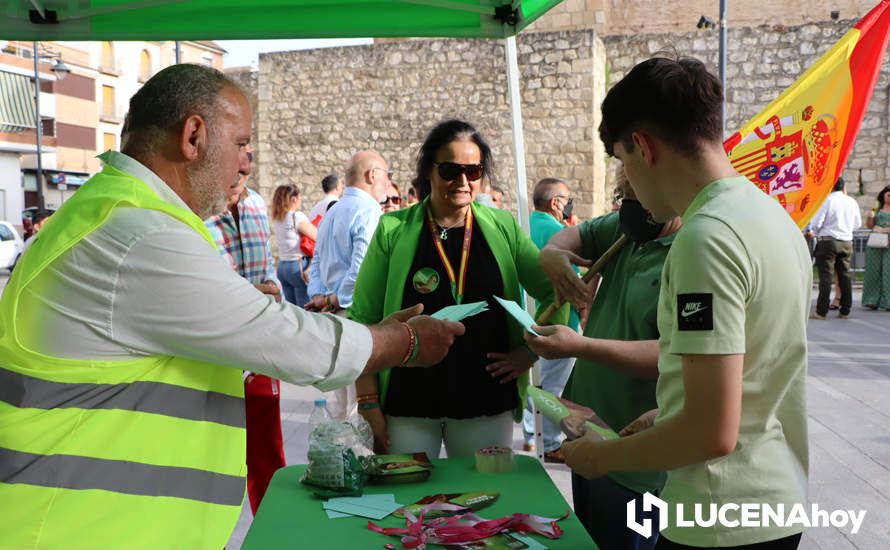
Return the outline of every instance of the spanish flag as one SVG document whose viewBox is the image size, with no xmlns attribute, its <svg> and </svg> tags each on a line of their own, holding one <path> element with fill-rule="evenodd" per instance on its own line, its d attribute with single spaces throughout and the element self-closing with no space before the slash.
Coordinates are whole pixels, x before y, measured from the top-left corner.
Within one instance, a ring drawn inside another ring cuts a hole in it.
<svg viewBox="0 0 890 550">
<path fill-rule="evenodd" d="M 803 227 L 818 210 L 840 175 L 851 152 L 878 78 L 890 34 L 890 0 L 882 0 L 789 88 L 742 128 L 724 142 L 724 147 L 735 169 L 782 204 L 799 226 Z"/>
</svg>

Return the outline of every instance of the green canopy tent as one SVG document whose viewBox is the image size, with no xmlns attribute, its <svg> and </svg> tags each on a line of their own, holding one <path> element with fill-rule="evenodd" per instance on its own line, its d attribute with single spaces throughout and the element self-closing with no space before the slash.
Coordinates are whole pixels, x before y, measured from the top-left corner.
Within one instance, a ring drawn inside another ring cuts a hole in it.
<svg viewBox="0 0 890 550">
<path fill-rule="evenodd" d="M 390 37 L 464 37 L 505 39 L 512 122 L 519 222 L 528 231 L 528 207 L 515 35 L 562 0 L 195 0 L 5 0 L 0 11 L 0 37 L 9 40 L 167 40 Z"/>
<path fill-rule="evenodd" d="M 0 10 L 0 37 L 9 40 L 47 41 L 82 40 L 162 40 L 399 37 L 451 37 L 504 39 L 511 110 L 518 218 L 523 230 L 530 231 L 518 67 L 515 35 L 562 1 L 560 0 L 5 0 Z M 535 413 L 538 455 L 543 460 L 540 415 Z M 533 384 L 540 385 L 539 369 L 536 364 L 532 374 Z"/>
<path fill-rule="evenodd" d="M 561 0 L 394 0 L 4 0 L 0 15 L 0 35 L 7 39 L 26 40 L 164 40 L 389 37 L 451 37 L 506 38 L 522 30 Z"/>
</svg>

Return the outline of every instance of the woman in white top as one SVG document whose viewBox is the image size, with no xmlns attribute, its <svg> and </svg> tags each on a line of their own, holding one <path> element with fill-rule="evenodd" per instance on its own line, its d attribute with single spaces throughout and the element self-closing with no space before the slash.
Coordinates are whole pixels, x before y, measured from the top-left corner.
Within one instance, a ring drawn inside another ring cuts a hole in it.
<svg viewBox="0 0 890 550">
<path fill-rule="evenodd" d="M 279 259 L 277 274 L 282 286 L 286 300 L 302 308 L 309 300 L 307 293 L 308 274 L 311 257 L 303 253 L 300 246 L 301 236 L 305 236 L 315 241 L 317 234 L 317 229 L 300 210 L 301 206 L 300 190 L 296 185 L 288 184 L 277 187 L 274 193 L 271 208 L 272 227 L 277 240 Z"/>
</svg>

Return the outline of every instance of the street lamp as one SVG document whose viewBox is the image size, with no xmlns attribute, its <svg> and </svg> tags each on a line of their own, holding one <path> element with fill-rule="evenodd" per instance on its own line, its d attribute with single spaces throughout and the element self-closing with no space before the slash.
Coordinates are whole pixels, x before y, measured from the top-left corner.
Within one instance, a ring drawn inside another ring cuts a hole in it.
<svg viewBox="0 0 890 550">
<path fill-rule="evenodd" d="M 38 46 L 38 42 L 34 40 L 33 46 L 35 100 L 36 122 L 36 151 L 37 169 L 36 176 L 37 206 L 39 212 L 45 209 L 43 191 L 42 148 L 42 121 L 40 115 L 40 88 L 39 65 L 40 57 Z M 45 55 L 44 58 L 53 59 L 52 72 L 55 73 L 57 80 L 63 80 L 70 70 L 57 54 L 53 55 Z"/>
<path fill-rule="evenodd" d="M 723 135 L 725 138 L 726 132 L 726 116 L 725 112 L 726 100 L 726 67 L 727 45 L 727 8 L 728 0 L 719 0 L 719 60 L 718 64 L 719 68 L 719 77 L 723 88 L 724 98 L 721 108 L 721 115 Z M 715 22 L 709 17 L 702 15 L 696 25 L 697 28 L 705 30 L 715 28 Z"/>
</svg>

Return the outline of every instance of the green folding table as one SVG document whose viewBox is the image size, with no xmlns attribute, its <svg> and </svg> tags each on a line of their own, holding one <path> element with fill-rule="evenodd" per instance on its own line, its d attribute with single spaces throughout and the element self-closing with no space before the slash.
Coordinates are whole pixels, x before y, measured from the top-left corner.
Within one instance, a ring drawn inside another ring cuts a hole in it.
<svg viewBox="0 0 890 550">
<path fill-rule="evenodd" d="M 492 505 L 477 512 L 482 518 L 493 519 L 514 513 L 526 513 L 548 517 L 560 517 L 568 511 L 570 515 L 559 523 L 564 532 L 560 539 L 552 540 L 533 534 L 534 539 L 552 549 L 595 550 L 595 545 L 540 463 L 532 457 L 516 455 L 513 470 L 505 473 L 487 474 L 476 472 L 473 458 L 462 458 L 435 460 L 432 475 L 426 482 L 394 485 L 368 485 L 365 494 L 391 493 L 395 495 L 396 502 L 406 505 L 432 494 L 484 491 L 499 491 L 501 497 Z M 246 550 L 288 548 L 334 549 L 368 548 L 381 549 L 386 542 L 401 548 L 400 539 L 370 531 L 367 526 L 368 519 L 357 517 L 329 519 L 323 509 L 323 501 L 314 496 L 311 488 L 298 481 L 307 466 L 297 465 L 280 469 L 273 478 L 242 547 Z M 374 523 L 384 527 L 405 527 L 405 520 L 390 516 Z"/>
</svg>

